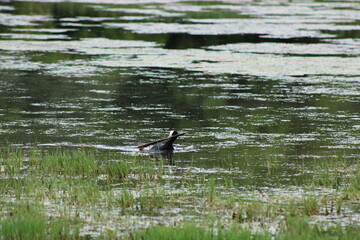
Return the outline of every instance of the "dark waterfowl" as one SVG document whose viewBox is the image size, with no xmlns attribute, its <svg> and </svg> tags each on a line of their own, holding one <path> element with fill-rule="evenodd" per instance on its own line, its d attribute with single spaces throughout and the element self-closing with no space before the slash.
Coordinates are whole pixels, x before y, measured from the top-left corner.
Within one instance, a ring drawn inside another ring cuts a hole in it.
<svg viewBox="0 0 360 240">
<path fill-rule="evenodd" d="M 162 150 L 168 150 L 170 146 L 170 150 L 172 145 L 172 144 L 176 139 L 178 137 L 186 134 L 187 133 L 182 133 L 178 134 L 175 130 L 172 129 L 170 132 L 170 133 L 169 137 L 161 139 L 160 139 L 150 142 L 136 146 L 140 149 L 138 150 L 143 150 L 145 147 L 153 145 L 157 145 L 155 148 L 156 149 L 161 150 L 162 147 Z M 172 140 L 170 139 L 174 139 L 168 143 L 158 145 L 157 144 L 167 140 Z"/>
<path fill-rule="evenodd" d="M 153 146 L 150 150 L 153 151 L 172 151 L 174 150 L 173 143 L 176 141 L 178 133 L 176 130 L 171 130 L 169 135 L 168 138 L 171 138 L 165 143 L 158 143 Z M 176 137 L 171 137 L 174 136 Z"/>
<path fill-rule="evenodd" d="M 147 152 L 150 154 L 150 157 L 154 157 L 157 159 L 161 158 L 166 159 L 168 160 L 170 164 L 174 164 L 173 160 L 174 150 L 173 144 L 179 136 L 183 136 L 187 133 L 181 133 L 179 134 L 176 130 L 172 129 L 171 128 L 169 136 L 166 138 L 160 139 L 150 142 L 143 144 L 137 146 L 141 152 L 145 147 L 152 146 Z M 164 143 L 162 142 L 167 141 Z"/>
<path fill-rule="evenodd" d="M 164 159 L 168 160 L 169 165 L 170 164 L 174 164 L 173 157 L 174 153 L 174 149 L 173 144 L 176 140 L 178 136 L 178 132 L 174 130 L 171 130 L 169 135 L 168 138 L 169 138 L 167 142 L 164 143 L 160 142 L 155 144 L 150 148 L 149 153 L 150 153 L 150 157 L 153 157 L 157 159 L 161 158 Z"/>
</svg>

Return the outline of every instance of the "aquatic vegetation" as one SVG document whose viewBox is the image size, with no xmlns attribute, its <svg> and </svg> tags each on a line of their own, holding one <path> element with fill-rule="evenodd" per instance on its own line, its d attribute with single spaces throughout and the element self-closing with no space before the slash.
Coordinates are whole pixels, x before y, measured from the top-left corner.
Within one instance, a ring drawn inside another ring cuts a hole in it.
<svg viewBox="0 0 360 240">
<path fill-rule="evenodd" d="M 315 215 L 319 214 L 320 207 L 316 196 L 312 195 L 307 195 L 303 196 L 299 203 L 299 204 L 301 207 L 300 211 L 302 212 L 301 216 L 302 215 L 308 216 Z"/>
<path fill-rule="evenodd" d="M 79 234 L 80 225 L 78 221 L 74 220 L 70 220 L 65 218 L 57 217 L 54 219 L 50 219 L 44 214 L 41 206 L 28 202 L 21 202 L 23 203 L 10 204 L 6 204 L 7 211 L 6 215 L 0 218 L 0 238 L 5 239 L 78 239 L 80 235 Z"/>
<path fill-rule="evenodd" d="M 340 158 L 336 158 L 324 163 L 316 164 L 313 171 L 317 173 L 308 181 L 314 186 L 319 186 L 341 190 L 342 194 L 342 198 L 347 199 L 360 199 L 360 168 L 358 163 L 358 159 L 354 159 L 350 161 L 345 160 Z"/>
<path fill-rule="evenodd" d="M 348 176 L 348 185 L 345 186 L 345 189 L 344 198 L 354 199 L 355 200 L 359 200 L 360 198 L 360 165 L 358 164 L 357 164 L 351 174 L 349 178 Z"/>
<path fill-rule="evenodd" d="M 81 149 L 73 151 L 60 151 L 58 150 L 54 152 L 49 151 L 44 154 L 38 162 L 37 166 L 38 170 L 42 171 L 45 173 L 54 173 L 68 175 L 80 175 L 83 177 L 88 177 L 92 176 L 97 175 L 98 167 L 97 168 L 98 163 L 95 158 L 94 154 L 91 152 L 86 152 Z"/>
<path fill-rule="evenodd" d="M 186 224 L 182 226 L 177 226 L 173 227 L 169 226 L 161 226 L 151 227 L 145 230 L 135 232 L 130 235 L 132 239 L 142 239 L 146 240 L 165 239 L 182 240 L 188 239 L 192 240 L 199 239 L 213 240 L 228 239 L 226 240 L 237 239 L 264 239 L 265 240 L 276 239 L 280 240 L 287 239 L 357 239 L 360 232 L 359 228 L 355 227 L 348 227 L 345 232 L 340 225 L 326 227 L 319 225 L 310 225 L 306 218 L 297 217 L 286 218 L 286 230 L 282 233 L 274 236 L 268 232 L 254 232 L 244 229 L 238 229 L 234 226 L 228 229 L 216 228 L 211 229 L 198 226 L 194 224 Z"/>
<path fill-rule="evenodd" d="M 242 240 L 254 238 L 259 239 L 270 239 L 269 235 L 263 234 L 257 234 L 253 236 L 250 231 L 246 230 L 239 231 L 233 230 L 226 230 L 218 229 L 214 230 L 196 226 L 195 224 L 185 224 L 187 225 L 173 227 L 163 226 L 151 227 L 145 230 L 136 232 L 130 235 L 132 239 L 139 239 L 149 240 L 162 239 L 185 240 L 194 240 L 201 239 L 212 240 L 229 239 L 227 240 L 237 239 Z"/>
<path fill-rule="evenodd" d="M 132 208 L 134 206 L 135 202 L 135 198 L 134 196 L 128 189 L 124 188 L 123 190 L 122 188 L 121 194 L 118 198 L 119 203 L 117 205 L 119 204 L 120 207 L 125 208 Z"/>
<path fill-rule="evenodd" d="M 105 173 L 111 178 L 117 178 L 125 180 L 127 178 L 130 173 L 131 168 L 130 164 L 125 161 L 117 161 L 115 162 L 111 162 L 106 165 L 105 169 Z"/>
<path fill-rule="evenodd" d="M 310 224 L 307 218 L 303 217 L 290 217 L 286 219 L 286 230 L 275 239 L 325 239 L 357 239 L 360 233 L 360 229 L 356 226 L 349 226 L 344 229 L 340 224 L 333 226 L 323 226 L 319 224 L 313 225 Z"/>
<path fill-rule="evenodd" d="M 0 209 L 0 220 L 3 231 L 0 236 L 6 239 L 78 238 L 87 234 L 83 229 L 93 226 L 98 229 L 96 236 L 100 239 L 112 238 L 155 239 L 159 237 L 170 238 L 176 230 L 179 239 L 246 239 L 250 238 L 263 239 L 287 239 L 301 232 L 302 240 L 310 236 L 321 239 L 335 232 L 335 236 L 341 237 L 358 232 L 353 229 L 348 233 L 333 228 L 323 227 L 321 222 L 310 223 L 310 218 L 317 216 L 334 216 L 343 217 L 345 211 L 349 212 L 351 204 L 358 196 L 359 167 L 342 163 L 336 168 L 349 174 L 339 176 L 342 179 L 335 190 L 332 183 L 326 184 L 318 179 L 323 169 L 326 179 L 331 179 L 335 171 L 326 171 L 331 167 L 317 168 L 318 173 L 311 181 L 311 187 L 302 187 L 302 193 L 295 191 L 286 196 L 255 190 L 239 190 L 231 172 L 238 173 L 236 167 L 212 170 L 179 167 L 152 159 L 119 155 L 111 156 L 111 160 L 103 159 L 103 155 L 89 149 L 60 149 L 52 150 L 37 148 L 31 149 L 21 149 L 17 148 L 2 148 L 0 162 L 3 170 L 0 174 L 0 194 L 4 204 Z M 326 186 L 333 192 L 318 193 L 316 188 Z M 227 172 L 227 176 L 222 179 L 218 177 L 221 171 Z M 159 215 L 172 220 L 158 222 Z M 151 221 L 157 222 L 163 226 L 153 226 Z M 270 224 L 276 226 L 270 235 Z M 259 224 L 261 228 L 255 231 L 253 227 Z M 151 220 L 141 220 L 145 217 Z M 97 225 L 106 227 L 100 229 Z"/>
<path fill-rule="evenodd" d="M 9 211 L 7 218 L 1 220 L 0 227 L 1 225 L 1 234 L 4 239 L 45 239 L 46 235 L 45 228 L 46 223 L 44 217 L 40 215 L 37 209 L 29 204 L 22 206 L 17 206 Z"/>
<path fill-rule="evenodd" d="M 145 188 L 146 189 L 141 192 L 140 191 L 139 202 L 139 207 L 141 212 L 146 212 L 150 213 L 156 209 L 161 207 L 164 206 L 165 202 L 164 197 L 159 190 L 155 189 L 151 189 Z"/>
<path fill-rule="evenodd" d="M 19 173 L 23 165 L 23 150 L 19 147 L 12 147 L 8 146 L 8 147 L 1 149 L 0 156 L 1 154 L 2 164 L 2 171 L 0 171 L 11 176 L 14 176 Z"/>
<path fill-rule="evenodd" d="M 216 188 L 216 183 L 214 178 L 210 178 L 212 179 L 209 179 L 208 186 L 208 190 L 206 202 L 211 205 L 213 204 L 216 199 L 216 193 L 217 195 Z"/>
</svg>

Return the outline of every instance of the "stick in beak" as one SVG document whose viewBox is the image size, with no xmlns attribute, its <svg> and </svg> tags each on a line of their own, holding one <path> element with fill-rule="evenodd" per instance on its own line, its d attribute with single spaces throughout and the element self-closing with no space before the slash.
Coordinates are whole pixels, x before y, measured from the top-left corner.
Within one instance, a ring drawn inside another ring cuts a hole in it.
<svg viewBox="0 0 360 240">
<path fill-rule="evenodd" d="M 146 147 L 152 145 L 156 144 L 163 141 L 168 140 L 172 138 L 181 136 L 186 134 L 187 133 L 182 133 L 175 135 L 170 135 L 174 132 L 172 130 L 169 136 L 169 137 L 153 141 L 142 145 L 140 145 L 136 146 L 140 149 L 138 150 L 141 150 Z"/>
</svg>

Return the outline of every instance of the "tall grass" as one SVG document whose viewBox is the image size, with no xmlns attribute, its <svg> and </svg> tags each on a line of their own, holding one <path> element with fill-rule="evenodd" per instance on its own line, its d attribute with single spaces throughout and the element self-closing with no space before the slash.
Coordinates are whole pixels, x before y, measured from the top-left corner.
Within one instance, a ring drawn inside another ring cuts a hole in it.
<svg viewBox="0 0 360 240">
<path fill-rule="evenodd" d="M 98 163 L 96 160 L 95 155 L 91 152 L 87 152 L 81 149 L 80 150 L 70 151 L 63 151 L 47 152 L 37 161 L 38 163 L 37 168 L 41 171 L 49 173 L 50 172 L 59 174 L 70 175 L 79 175 L 83 177 L 95 176 L 98 171 Z M 35 162 L 34 160 L 31 161 Z"/>
<path fill-rule="evenodd" d="M 125 180 L 127 178 L 131 171 L 131 166 L 128 162 L 124 161 L 117 161 L 115 162 L 111 162 L 106 165 L 105 169 L 105 173 L 111 178 L 116 178 Z"/>
<path fill-rule="evenodd" d="M 57 218 L 55 220 L 49 221 L 50 219 L 41 213 L 43 210 L 41 206 L 33 203 L 22 203 L 9 206 L 8 214 L 0 219 L 0 239 L 26 240 L 45 239 L 78 239 L 80 235 L 80 227 L 79 223 L 65 219 Z"/>
<path fill-rule="evenodd" d="M 140 194 L 139 199 L 138 199 L 141 212 L 144 212 L 151 213 L 155 210 L 160 208 L 164 206 L 165 204 L 164 194 L 162 194 L 159 190 L 155 188 L 151 189 L 149 188 L 145 188 L 145 190 L 141 191 Z"/>
<path fill-rule="evenodd" d="M 131 239 L 140 240 L 156 240 L 160 239 L 165 240 L 222 240 L 224 239 L 228 240 L 232 240 L 265 239 L 270 239 L 270 235 L 267 233 L 250 234 L 252 233 L 248 230 L 224 229 L 219 228 L 213 229 L 208 229 L 203 227 L 199 227 L 194 224 L 186 224 L 183 226 L 163 226 L 151 227 L 145 230 L 138 231 L 131 234 Z"/>
<path fill-rule="evenodd" d="M 287 239 L 296 240 L 313 239 L 326 240 L 337 239 L 352 240 L 359 239 L 360 233 L 360 228 L 357 226 L 349 226 L 344 228 L 339 224 L 328 226 L 323 226 L 319 224 L 315 224 L 311 225 L 308 221 L 308 219 L 304 217 L 290 217 L 286 219 L 286 231 L 278 235 L 275 239 Z"/>
<path fill-rule="evenodd" d="M 348 183 L 345 188 L 345 190 L 343 194 L 343 197 L 346 199 L 360 200 L 360 164 L 356 165 L 349 178 L 348 179 Z"/>
<path fill-rule="evenodd" d="M 24 159 L 23 151 L 20 147 L 8 146 L 0 150 L 0 158 L 2 159 L 3 171 L 6 175 L 7 174 L 12 177 L 19 173 L 23 166 L 23 157 Z"/>
<path fill-rule="evenodd" d="M 80 224 L 76 216 L 86 216 L 85 221 L 92 219 L 105 223 L 112 220 L 114 214 L 136 217 L 143 216 L 149 218 L 165 219 L 174 215 L 172 208 L 176 207 L 186 220 L 187 215 L 197 218 L 202 225 L 190 224 L 185 220 L 175 221 L 178 226 L 170 227 L 162 226 L 152 227 L 131 233 L 132 239 L 282 239 L 296 239 L 296 235 L 306 238 L 325 239 L 333 235 L 339 238 L 353 236 L 360 231 L 350 228 L 349 234 L 335 227 L 328 230 L 317 224 L 313 225 L 308 223 L 308 218 L 315 215 L 341 215 L 349 202 L 356 202 L 360 196 L 360 168 L 331 162 L 317 172 L 310 188 L 305 188 L 305 193 L 295 193 L 292 197 L 284 199 L 280 196 L 262 195 L 261 199 L 239 192 L 230 175 L 223 180 L 215 179 L 213 174 L 203 174 L 193 175 L 180 168 L 175 171 L 161 162 L 153 161 L 145 161 L 117 155 L 118 159 L 100 160 L 96 151 L 80 149 L 73 150 L 23 149 L 16 147 L 0 149 L 0 188 L 1 204 L 13 201 L 8 207 L 0 205 L 0 239 L 68 239 L 80 237 Z M 45 207 L 35 203 L 46 203 L 60 208 L 54 211 L 61 217 L 47 216 Z M 101 237 L 117 238 L 118 228 L 105 229 Z M 270 236 L 265 227 L 269 223 L 279 224 L 276 234 Z M 335 189 L 323 195 L 313 192 L 316 186 Z M 249 232 L 249 226 L 259 224 L 263 232 L 259 233 Z M 341 174 L 337 172 L 330 166 L 341 166 Z M 185 176 L 180 176 L 182 170 Z M 214 216 L 211 220 L 209 216 Z"/>
<path fill-rule="evenodd" d="M 2 219 L 0 223 L 1 229 L 0 233 L 3 239 L 45 239 L 46 235 L 45 231 L 46 221 L 42 215 L 38 211 L 38 206 L 34 206 L 29 204 L 25 204 L 23 205 L 19 205 L 9 211 L 8 216 L 4 219 Z"/>
<path fill-rule="evenodd" d="M 151 227 L 147 229 L 135 231 L 130 234 L 130 238 L 136 240 L 155 240 L 159 239 L 166 240 L 235 240 L 249 239 L 268 240 L 272 239 L 277 240 L 298 240 L 319 239 L 323 240 L 332 239 L 349 239 L 347 240 L 359 239 L 360 233 L 360 229 L 355 226 L 350 226 L 346 228 L 346 232 L 340 225 L 328 226 L 324 226 L 317 224 L 313 225 L 309 224 L 307 218 L 297 217 L 290 217 L 286 219 L 286 230 L 273 236 L 268 231 L 256 232 L 250 232 L 249 230 L 233 227 L 222 229 L 224 228 L 208 228 L 200 227 L 195 224 L 186 224 L 182 226 L 161 226 Z"/>
<path fill-rule="evenodd" d="M 339 158 L 335 158 L 326 162 L 318 163 L 314 164 L 315 169 L 313 170 L 315 174 L 309 183 L 313 186 L 318 186 L 335 189 L 342 192 L 342 197 L 345 199 L 356 200 L 360 199 L 360 170 L 359 159 L 355 159 L 346 161 L 346 160 Z"/>
<path fill-rule="evenodd" d="M 216 199 L 216 193 L 217 195 L 216 186 L 216 182 L 214 178 L 210 178 L 212 179 L 209 179 L 208 184 L 207 196 L 206 201 L 208 204 L 212 205 Z"/>
</svg>

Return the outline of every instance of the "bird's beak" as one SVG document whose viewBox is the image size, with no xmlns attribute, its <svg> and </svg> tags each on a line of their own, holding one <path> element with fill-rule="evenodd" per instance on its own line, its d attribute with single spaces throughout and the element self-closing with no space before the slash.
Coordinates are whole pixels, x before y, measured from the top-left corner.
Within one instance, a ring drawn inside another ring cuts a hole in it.
<svg viewBox="0 0 360 240">
<path fill-rule="evenodd" d="M 174 130 L 171 130 L 169 136 L 167 137 L 171 137 L 173 134 Z"/>
</svg>

